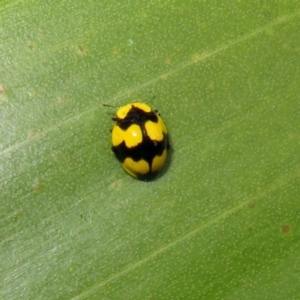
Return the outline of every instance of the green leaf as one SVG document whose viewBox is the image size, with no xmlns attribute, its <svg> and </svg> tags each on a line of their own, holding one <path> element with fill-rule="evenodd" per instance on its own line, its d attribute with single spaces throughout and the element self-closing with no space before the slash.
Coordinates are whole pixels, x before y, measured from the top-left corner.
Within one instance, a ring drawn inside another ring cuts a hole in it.
<svg viewBox="0 0 300 300">
<path fill-rule="evenodd" d="M 299 299 L 300 245 L 300 163 L 299 114 L 300 74 L 300 1 L 129 1 L 16 1 L 4 0 L 0 7 L 1 34 L 0 101 L 1 108 L 0 131 L 0 234 L 1 241 L 0 292 L 2 299 Z M 144 101 L 160 111 L 171 134 L 172 148 L 169 165 L 155 181 L 147 183 L 135 180 L 124 172 L 110 150 L 111 116 L 116 109 L 102 107 L 103 103 L 119 106 L 138 99 Z"/>
</svg>

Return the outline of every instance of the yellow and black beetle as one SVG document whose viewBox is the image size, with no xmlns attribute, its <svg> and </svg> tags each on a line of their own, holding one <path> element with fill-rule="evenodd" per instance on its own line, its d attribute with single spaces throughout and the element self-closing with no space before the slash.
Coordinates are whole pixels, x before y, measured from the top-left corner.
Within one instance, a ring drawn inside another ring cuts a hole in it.
<svg viewBox="0 0 300 300">
<path fill-rule="evenodd" d="M 134 102 L 119 108 L 115 116 L 111 119 L 116 122 L 111 131 L 112 146 L 111 148 L 120 162 L 124 170 L 132 176 L 145 181 L 153 179 L 162 168 L 166 162 L 168 151 L 170 147 L 168 132 L 166 127 L 158 111 L 150 109 L 152 108 L 144 103 L 138 102 Z"/>
</svg>

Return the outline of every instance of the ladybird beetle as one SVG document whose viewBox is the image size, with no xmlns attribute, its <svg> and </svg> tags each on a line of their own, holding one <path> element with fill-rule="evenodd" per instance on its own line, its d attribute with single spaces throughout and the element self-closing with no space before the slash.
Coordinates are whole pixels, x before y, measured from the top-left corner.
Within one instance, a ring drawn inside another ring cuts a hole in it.
<svg viewBox="0 0 300 300">
<path fill-rule="evenodd" d="M 153 179 L 165 164 L 167 158 L 167 154 L 170 146 L 168 132 L 166 127 L 158 111 L 150 109 L 152 108 L 145 103 L 135 102 L 119 108 L 112 120 L 116 122 L 113 127 L 111 132 L 112 150 L 126 172 L 134 177 L 145 181 Z"/>
</svg>

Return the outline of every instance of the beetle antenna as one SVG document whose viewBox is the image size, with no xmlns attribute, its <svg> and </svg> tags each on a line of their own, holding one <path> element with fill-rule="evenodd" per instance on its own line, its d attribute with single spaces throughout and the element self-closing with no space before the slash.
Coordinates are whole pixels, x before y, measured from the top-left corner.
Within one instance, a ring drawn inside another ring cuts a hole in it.
<svg viewBox="0 0 300 300">
<path fill-rule="evenodd" d="M 112 107 L 115 108 L 120 106 L 107 104 L 102 104 L 103 106 L 108 107 Z"/>
</svg>

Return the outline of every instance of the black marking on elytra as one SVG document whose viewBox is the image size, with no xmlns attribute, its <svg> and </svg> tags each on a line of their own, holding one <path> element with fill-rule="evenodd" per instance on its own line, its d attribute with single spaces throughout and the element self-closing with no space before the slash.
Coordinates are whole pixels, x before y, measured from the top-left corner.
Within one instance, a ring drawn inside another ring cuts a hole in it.
<svg viewBox="0 0 300 300">
<path fill-rule="evenodd" d="M 164 150 L 169 148 L 168 136 L 164 133 L 163 141 L 156 141 L 152 140 L 146 135 L 144 130 L 142 130 L 143 134 L 143 139 L 141 143 L 134 147 L 130 148 L 126 146 L 125 141 L 116 146 L 112 146 L 112 150 L 120 162 L 123 163 L 126 158 L 129 157 L 133 159 L 136 163 L 142 159 L 149 163 L 150 167 L 152 164 L 152 162 L 155 156 L 161 156 Z"/>
<path fill-rule="evenodd" d="M 150 172 L 146 174 L 136 174 L 138 179 L 144 181 L 150 181 L 156 177 L 158 173 L 158 171 L 154 172 Z"/>
<path fill-rule="evenodd" d="M 124 119 L 121 119 L 116 116 L 113 117 L 112 120 L 117 122 L 117 124 L 121 129 L 126 130 L 133 124 L 136 124 L 142 126 L 147 121 L 151 121 L 157 124 L 158 120 L 158 119 L 156 111 L 145 112 L 145 111 L 133 105 L 129 111 Z"/>
</svg>

